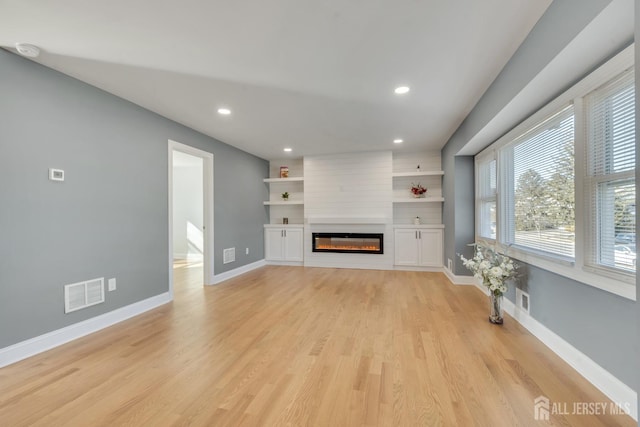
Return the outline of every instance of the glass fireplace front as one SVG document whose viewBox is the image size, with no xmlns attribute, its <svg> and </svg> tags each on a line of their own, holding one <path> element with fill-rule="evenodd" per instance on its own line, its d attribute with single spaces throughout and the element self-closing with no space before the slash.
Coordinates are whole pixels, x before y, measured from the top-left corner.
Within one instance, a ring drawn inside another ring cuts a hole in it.
<svg viewBox="0 0 640 427">
<path fill-rule="evenodd" d="M 353 253 L 383 254 L 383 233 L 312 233 L 312 239 L 313 243 L 312 252 Z"/>
</svg>

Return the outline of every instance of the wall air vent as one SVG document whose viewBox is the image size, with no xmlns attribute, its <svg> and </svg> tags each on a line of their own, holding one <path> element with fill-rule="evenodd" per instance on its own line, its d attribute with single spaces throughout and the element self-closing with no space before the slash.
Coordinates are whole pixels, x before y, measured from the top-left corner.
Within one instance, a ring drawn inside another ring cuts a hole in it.
<svg viewBox="0 0 640 427">
<path fill-rule="evenodd" d="M 67 285 L 64 286 L 65 314 L 81 309 L 104 302 L 105 301 L 104 284 L 104 278 L 100 278 Z"/>
<path fill-rule="evenodd" d="M 229 248 L 223 250 L 223 264 L 225 264 L 230 263 L 235 261 L 235 248 Z"/>
</svg>

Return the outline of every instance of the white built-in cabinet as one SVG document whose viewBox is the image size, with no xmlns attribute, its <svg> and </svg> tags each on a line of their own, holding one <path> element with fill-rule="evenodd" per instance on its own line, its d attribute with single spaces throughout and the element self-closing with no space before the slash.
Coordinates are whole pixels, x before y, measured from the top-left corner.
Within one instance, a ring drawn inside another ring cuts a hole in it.
<svg viewBox="0 0 640 427">
<path fill-rule="evenodd" d="M 443 234 L 441 228 L 427 228 L 418 227 L 414 228 L 395 228 L 394 241 L 395 239 L 395 265 L 402 266 L 429 267 L 442 267 L 443 252 Z"/>
<path fill-rule="evenodd" d="M 393 164 L 392 184 L 393 192 L 394 255 L 394 265 L 404 267 L 443 267 L 443 233 L 442 208 L 444 200 L 442 190 L 442 181 L 444 173 L 441 169 L 440 157 L 438 153 L 393 153 Z M 422 198 L 414 198 L 409 190 L 412 183 L 419 183 L 428 189 L 426 196 Z M 421 225 L 414 225 L 416 220 Z"/>
<path fill-rule="evenodd" d="M 264 206 L 269 206 L 269 210 L 270 224 L 282 224 L 285 217 L 289 224 L 304 224 L 304 185 L 303 164 L 302 159 L 289 159 L 287 160 L 276 160 L 270 162 L 270 177 L 262 180 L 269 189 L 269 200 L 263 202 Z M 279 178 L 280 166 L 287 166 L 289 169 L 289 177 L 285 178 Z M 289 198 L 286 200 L 281 197 L 284 192 L 289 193 Z"/>
<path fill-rule="evenodd" d="M 304 235 L 303 226 L 297 227 L 265 227 L 265 259 L 268 261 L 288 261 L 299 262 L 303 261 L 303 239 Z"/>
<path fill-rule="evenodd" d="M 413 224 L 417 216 L 421 224 L 442 225 L 442 208 L 444 200 L 442 190 L 442 181 L 444 173 L 441 169 L 441 162 L 439 153 L 393 153 L 393 160 L 392 184 L 393 192 L 393 224 Z M 424 198 L 414 198 L 409 189 L 413 183 L 420 184 L 428 189 Z"/>
<path fill-rule="evenodd" d="M 443 267 L 443 233 L 442 208 L 444 200 L 442 190 L 443 173 L 439 153 L 392 153 L 392 174 L 388 177 L 392 190 L 389 201 L 393 209 L 392 217 L 388 219 L 394 229 L 394 264 L 398 266 L 421 267 Z M 304 262 L 304 232 L 306 214 L 304 198 L 304 159 L 283 159 L 270 162 L 269 177 L 262 180 L 269 190 L 269 200 L 263 201 L 269 210 L 269 224 L 265 224 L 265 257 L 266 261 L 287 262 Z M 425 198 L 414 198 L 409 190 L 412 183 L 419 183 L 429 189 Z M 279 178 L 280 166 L 289 167 L 289 178 Z M 281 196 L 284 191 L 289 193 L 289 199 L 285 201 Z M 286 217 L 287 225 L 282 225 Z M 417 220 L 421 225 L 414 225 Z M 336 211 L 336 216 L 342 215 Z"/>
</svg>

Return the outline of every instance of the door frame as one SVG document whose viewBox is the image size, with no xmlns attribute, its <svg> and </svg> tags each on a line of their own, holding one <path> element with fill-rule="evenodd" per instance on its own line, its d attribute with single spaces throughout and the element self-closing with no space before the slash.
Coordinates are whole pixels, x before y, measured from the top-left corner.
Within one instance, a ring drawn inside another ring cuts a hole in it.
<svg viewBox="0 0 640 427">
<path fill-rule="evenodd" d="M 214 221 L 213 217 L 214 209 L 214 154 L 172 140 L 168 140 L 168 204 L 169 232 L 168 236 L 169 240 L 169 292 L 172 299 L 174 294 L 173 281 L 173 152 L 176 151 L 195 156 L 203 159 L 203 224 L 204 228 L 203 233 L 203 281 L 204 285 L 210 285 L 214 283 Z"/>
</svg>

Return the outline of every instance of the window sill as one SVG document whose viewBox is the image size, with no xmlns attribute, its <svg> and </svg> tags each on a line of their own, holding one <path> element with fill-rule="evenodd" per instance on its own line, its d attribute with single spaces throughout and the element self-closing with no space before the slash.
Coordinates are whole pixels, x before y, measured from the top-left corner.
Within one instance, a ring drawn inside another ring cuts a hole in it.
<svg viewBox="0 0 640 427">
<path fill-rule="evenodd" d="M 498 244 L 494 241 L 479 238 L 478 243 L 490 246 L 496 247 L 498 251 L 514 259 L 568 278 L 581 283 L 622 297 L 631 300 L 636 301 L 636 296 L 635 275 L 605 271 L 598 269 L 587 267 L 582 267 L 573 262 L 551 256 L 538 254 L 519 248 Z"/>
</svg>

